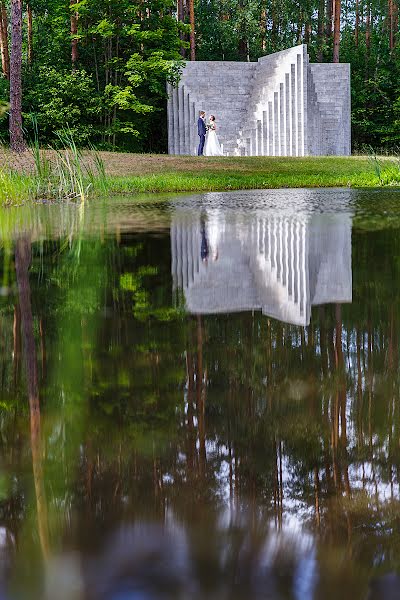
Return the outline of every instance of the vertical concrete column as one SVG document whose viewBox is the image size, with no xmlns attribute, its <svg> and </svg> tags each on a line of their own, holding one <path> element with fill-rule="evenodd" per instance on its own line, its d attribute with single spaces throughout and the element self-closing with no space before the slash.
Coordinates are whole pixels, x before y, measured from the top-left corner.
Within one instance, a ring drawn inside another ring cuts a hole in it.
<svg viewBox="0 0 400 600">
<path fill-rule="evenodd" d="M 290 126 L 291 111 L 290 110 L 290 92 L 289 77 L 289 73 L 285 73 L 285 126 L 286 156 L 290 156 L 291 154 Z"/>
<path fill-rule="evenodd" d="M 248 137 L 246 139 L 246 156 L 251 156 L 251 139 L 252 138 Z"/>
<path fill-rule="evenodd" d="M 250 148 L 250 156 L 255 156 L 256 154 L 256 129 L 254 128 L 249 130 Z"/>
<path fill-rule="evenodd" d="M 261 120 L 257 120 L 257 156 L 261 156 L 262 154 L 262 122 Z"/>
<path fill-rule="evenodd" d="M 177 155 L 180 153 L 179 150 L 179 107 L 178 92 L 178 88 L 174 86 L 172 95 L 173 103 L 173 118 L 174 140 L 174 154 Z"/>
<path fill-rule="evenodd" d="M 297 58 L 297 69 L 296 67 L 297 75 L 297 107 L 298 137 L 298 156 L 303 156 L 304 152 L 303 141 L 303 112 L 304 108 L 302 82 L 302 55 L 298 53 Z"/>
<path fill-rule="evenodd" d="M 168 96 L 167 107 L 168 131 L 168 154 L 174 154 L 174 132 L 173 121 L 174 117 L 173 96 L 173 89 L 171 84 L 167 83 L 167 92 Z"/>
<path fill-rule="evenodd" d="M 269 101 L 268 104 L 268 156 L 273 156 L 274 150 L 274 131 L 273 116 L 272 101 Z"/>
<path fill-rule="evenodd" d="M 278 92 L 274 92 L 273 111 L 273 156 L 279 156 L 279 118 L 278 120 L 279 114 L 279 103 Z"/>
<path fill-rule="evenodd" d="M 262 117 L 262 155 L 267 156 L 269 155 L 268 138 L 268 108 L 267 110 L 263 110 Z"/>
<path fill-rule="evenodd" d="M 193 155 L 197 154 L 197 142 L 198 138 L 197 131 L 197 123 L 195 103 L 190 101 L 190 141 L 191 145 L 190 148 L 190 154 Z"/>
<path fill-rule="evenodd" d="M 185 89 L 184 100 L 184 104 L 185 126 L 185 154 L 190 154 L 190 132 L 191 134 L 190 125 L 190 97 L 189 92 Z"/>
<path fill-rule="evenodd" d="M 184 84 L 180 84 L 178 89 L 179 89 L 179 137 L 180 142 L 179 145 L 179 154 L 185 154 L 185 104 L 184 100 L 185 92 Z"/>
<path fill-rule="evenodd" d="M 292 120 L 292 156 L 297 156 L 297 127 L 298 123 L 297 114 L 297 97 L 296 74 L 296 64 L 291 64 L 291 98 L 292 106 L 291 104 Z"/>
<path fill-rule="evenodd" d="M 307 133 L 308 131 L 308 118 L 307 114 L 308 104 L 308 61 L 307 47 L 303 44 L 302 59 L 302 87 L 303 109 L 302 136 L 303 157 L 304 156 L 308 155 Z"/>
<path fill-rule="evenodd" d="M 279 105 L 280 127 L 279 135 L 280 145 L 280 156 L 286 156 L 285 149 L 285 113 L 284 88 L 284 84 L 280 82 L 279 87 Z"/>
</svg>

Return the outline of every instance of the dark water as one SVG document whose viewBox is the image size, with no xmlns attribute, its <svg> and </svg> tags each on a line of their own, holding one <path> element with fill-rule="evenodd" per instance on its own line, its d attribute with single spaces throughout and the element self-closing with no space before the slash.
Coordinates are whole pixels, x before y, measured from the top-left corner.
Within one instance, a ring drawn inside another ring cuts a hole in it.
<svg viewBox="0 0 400 600">
<path fill-rule="evenodd" d="M 400 192 L 331 190 L 324 191 L 280 190 L 132 201 L 115 199 L 83 206 L 55 205 L 4 211 L 0 218 L 1 251 L 0 342 L 0 599 L 241 599 L 350 600 L 400 597 L 400 394 L 399 382 L 400 304 Z"/>
</svg>

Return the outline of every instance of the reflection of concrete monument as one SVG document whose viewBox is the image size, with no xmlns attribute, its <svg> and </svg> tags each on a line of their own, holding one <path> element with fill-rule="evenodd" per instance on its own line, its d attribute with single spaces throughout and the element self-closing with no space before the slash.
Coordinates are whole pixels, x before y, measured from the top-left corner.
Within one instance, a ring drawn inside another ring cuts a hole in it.
<svg viewBox="0 0 400 600">
<path fill-rule="evenodd" d="M 261 58 L 258 62 L 219 62 L 203 61 L 186 63 L 179 86 L 175 88 L 169 86 L 168 123 L 169 154 L 196 154 L 198 139 L 195 123 L 200 109 L 217 116 L 219 141 L 223 144 L 224 153 L 230 155 L 277 156 L 332 155 L 350 155 L 350 73 L 348 64 L 310 64 L 306 45 L 296 47 Z"/>
<path fill-rule="evenodd" d="M 196 212 L 177 209 L 173 215 L 171 229 L 172 259 L 172 271 L 174 288 L 183 290 L 188 312 L 199 314 L 210 314 L 261 309 L 263 313 L 283 321 L 304 326 L 310 322 L 311 305 L 338 302 L 352 302 L 351 245 L 351 216 L 347 214 L 326 215 L 302 213 L 276 215 L 277 210 L 269 209 L 238 212 L 214 208 L 208 208 Z M 207 235 L 208 259 L 203 258 L 204 235 Z M 201 231 L 201 222 L 205 220 L 205 230 Z"/>
</svg>

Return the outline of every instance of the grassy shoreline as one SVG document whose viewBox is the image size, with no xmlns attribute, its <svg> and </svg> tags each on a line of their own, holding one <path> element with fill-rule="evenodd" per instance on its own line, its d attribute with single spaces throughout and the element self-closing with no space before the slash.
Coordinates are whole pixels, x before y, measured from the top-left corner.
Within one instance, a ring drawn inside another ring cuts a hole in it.
<svg viewBox="0 0 400 600">
<path fill-rule="evenodd" d="M 16 156 L 4 151 L 0 155 L 0 202 L 4 205 L 55 197 L 60 199 L 64 197 L 84 199 L 87 195 L 152 193 L 163 192 L 200 192 L 251 189 L 321 187 L 400 187 L 400 160 L 396 157 L 308 157 L 304 158 L 278 157 L 231 157 L 211 158 L 182 156 L 146 155 L 86 151 L 73 154 L 65 161 L 68 151 L 64 154 L 51 151 L 29 152 Z"/>
</svg>

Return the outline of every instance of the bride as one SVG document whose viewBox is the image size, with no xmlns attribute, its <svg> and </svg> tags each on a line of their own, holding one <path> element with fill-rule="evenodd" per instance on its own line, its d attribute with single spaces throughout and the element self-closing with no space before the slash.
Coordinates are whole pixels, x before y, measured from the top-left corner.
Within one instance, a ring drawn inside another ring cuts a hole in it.
<svg viewBox="0 0 400 600">
<path fill-rule="evenodd" d="M 207 127 L 207 134 L 204 151 L 204 156 L 223 156 L 223 152 L 221 147 L 216 133 L 216 129 L 215 116 L 211 115 L 209 118 L 209 123 Z"/>
</svg>

